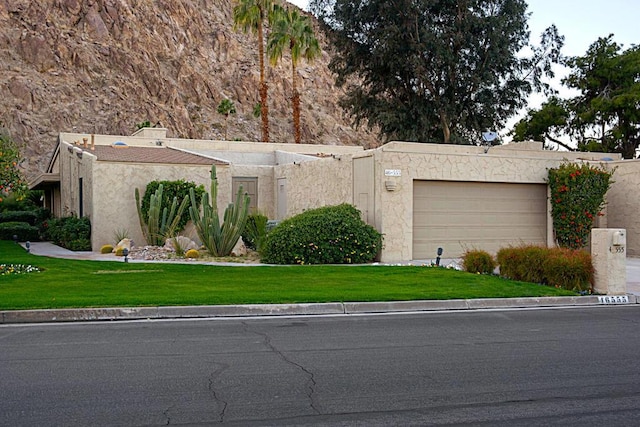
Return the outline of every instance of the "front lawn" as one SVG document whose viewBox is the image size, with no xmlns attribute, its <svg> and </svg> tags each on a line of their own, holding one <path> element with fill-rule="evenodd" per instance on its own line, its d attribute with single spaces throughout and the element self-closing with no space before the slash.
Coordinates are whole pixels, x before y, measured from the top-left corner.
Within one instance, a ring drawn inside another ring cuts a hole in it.
<svg viewBox="0 0 640 427">
<path fill-rule="evenodd" d="M 58 308 L 241 304 L 429 300 L 577 295 L 573 292 L 529 283 L 516 282 L 493 276 L 471 274 L 442 268 L 402 266 L 215 266 L 199 264 L 151 263 L 135 263 L 67 260 L 36 256 L 28 253 L 21 247 L 10 241 L 0 241 L 0 264 L 17 264 L 36 267 L 42 271 L 0 276 L 0 310 Z"/>
</svg>

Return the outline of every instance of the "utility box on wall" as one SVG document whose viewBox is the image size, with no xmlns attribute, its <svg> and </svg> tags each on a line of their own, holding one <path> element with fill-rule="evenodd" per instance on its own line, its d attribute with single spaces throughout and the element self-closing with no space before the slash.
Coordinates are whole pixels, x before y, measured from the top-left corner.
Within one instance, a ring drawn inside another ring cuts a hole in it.
<svg viewBox="0 0 640 427">
<path fill-rule="evenodd" d="M 612 295 L 625 295 L 627 292 L 626 280 L 626 229 L 593 228 L 591 235 L 591 253 L 595 271 L 594 292 L 601 294 Z"/>
</svg>

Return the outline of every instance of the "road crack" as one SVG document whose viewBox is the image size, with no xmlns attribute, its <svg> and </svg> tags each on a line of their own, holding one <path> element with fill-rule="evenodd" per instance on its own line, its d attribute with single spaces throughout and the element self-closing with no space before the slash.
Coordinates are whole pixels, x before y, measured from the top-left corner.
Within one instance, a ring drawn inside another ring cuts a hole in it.
<svg viewBox="0 0 640 427">
<path fill-rule="evenodd" d="M 218 413 L 220 423 L 223 423 L 227 407 L 229 403 L 220 397 L 220 393 L 216 390 L 215 386 L 215 382 L 218 377 L 222 374 L 222 372 L 229 368 L 229 365 L 216 363 L 216 365 L 219 365 L 219 368 L 212 372 L 208 379 L 208 389 L 212 395 L 216 403 L 222 407 Z"/>
<path fill-rule="evenodd" d="M 286 363 L 295 367 L 301 371 L 307 378 L 307 387 L 308 391 L 306 395 L 310 403 L 309 406 L 316 414 L 320 415 L 321 412 L 315 399 L 315 393 L 317 384 L 313 373 L 302 365 L 290 359 L 272 343 L 271 337 L 266 333 L 253 330 L 250 330 L 246 322 L 243 322 L 244 329 L 248 333 L 252 333 L 263 338 L 265 346 L 268 348 Z"/>
</svg>

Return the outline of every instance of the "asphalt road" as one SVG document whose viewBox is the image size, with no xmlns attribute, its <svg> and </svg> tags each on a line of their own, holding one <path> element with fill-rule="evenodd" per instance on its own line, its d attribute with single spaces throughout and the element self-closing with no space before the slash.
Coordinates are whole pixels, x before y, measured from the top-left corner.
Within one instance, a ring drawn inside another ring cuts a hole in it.
<svg viewBox="0 0 640 427">
<path fill-rule="evenodd" d="M 586 308 L 582 309 L 422 313 L 418 314 L 260 319 L 219 319 L 192 321 L 162 321 L 0 326 L 0 426 L 59 425 L 210 425 L 220 423 L 235 425 L 427 425 L 472 423 L 476 425 L 637 425 L 640 414 L 640 306 Z"/>
</svg>

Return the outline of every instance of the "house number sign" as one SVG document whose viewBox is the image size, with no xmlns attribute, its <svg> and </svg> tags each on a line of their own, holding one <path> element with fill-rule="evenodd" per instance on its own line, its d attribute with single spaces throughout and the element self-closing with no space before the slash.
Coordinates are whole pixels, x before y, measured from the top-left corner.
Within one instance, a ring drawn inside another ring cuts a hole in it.
<svg viewBox="0 0 640 427">
<path fill-rule="evenodd" d="M 397 169 L 385 169 L 385 176 L 396 177 L 400 177 L 401 175 L 401 170 Z"/>
<path fill-rule="evenodd" d="M 629 303 L 629 300 L 627 295 L 623 295 L 619 296 L 599 296 L 598 299 L 600 304 L 622 304 Z"/>
</svg>

